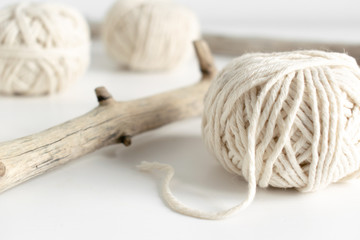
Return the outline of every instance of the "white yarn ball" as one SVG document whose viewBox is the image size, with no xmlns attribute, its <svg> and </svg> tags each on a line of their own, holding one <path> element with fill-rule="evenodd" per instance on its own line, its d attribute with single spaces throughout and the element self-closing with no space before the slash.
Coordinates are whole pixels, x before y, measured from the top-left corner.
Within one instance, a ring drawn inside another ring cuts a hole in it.
<svg viewBox="0 0 360 240">
<path fill-rule="evenodd" d="M 9 6 L 0 11 L 0 92 L 7 94 L 32 95 L 40 95 L 54 93 L 62 90 L 81 77 L 87 68 L 89 60 L 89 30 L 86 22 L 79 12 L 71 8 L 65 6 L 53 4 L 40 3 L 26 4 L 23 3 L 15 5 Z"/>
<path fill-rule="evenodd" d="M 146 71 L 153 70 L 167 70 L 175 67 L 188 57 L 193 50 L 192 41 L 196 39 L 200 36 L 199 24 L 195 15 L 189 10 L 185 8 L 168 1 L 136 0 L 118 0 L 108 13 L 102 28 L 102 32 L 103 38 L 107 51 L 112 58 L 120 64 L 125 66 L 133 70 L 142 70 Z"/>
<path fill-rule="evenodd" d="M 295 188 L 303 192 L 314 191 L 324 187 L 331 183 L 360 176 L 360 71 L 355 59 L 344 54 L 318 51 L 296 51 L 292 52 L 264 54 L 248 54 L 234 60 L 222 70 L 212 84 L 205 99 L 205 108 L 203 118 L 203 136 L 207 146 L 228 171 L 244 176 L 249 182 L 249 192 L 248 203 L 253 198 L 257 184 L 262 187 L 272 186 L 282 188 Z"/>
<path fill-rule="evenodd" d="M 250 205 L 255 196 L 257 184 L 262 187 L 272 186 L 282 188 L 293 188 L 304 192 L 315 191 L 334 182 L 360 177 L 360 71 L 355 59 L 344 54 L 318 51 L 295 51 L 289 52 L 264 54 L 260 53 L 244 55 L 234 60 L 223 69 L 212 83 L 206 95 L 202 126 L 203 138 L 208 148 L 216 157 L 226 170 L 244 177 L 248 182 L 248 193 L 245 199 L 233 207 L 216 212 L 209 212 L 190 207 L 176 198 L 170 188 L 170 182 L 175 173 L 172 166 L 156 162 L 143 162 L 138 167 L 143 170 L 159 169 L 167 172 L 163 179 L 162 196 L 170 208 L 182 214 L 205 219 L 221 219 L 234 214 Z"/>
</svg>

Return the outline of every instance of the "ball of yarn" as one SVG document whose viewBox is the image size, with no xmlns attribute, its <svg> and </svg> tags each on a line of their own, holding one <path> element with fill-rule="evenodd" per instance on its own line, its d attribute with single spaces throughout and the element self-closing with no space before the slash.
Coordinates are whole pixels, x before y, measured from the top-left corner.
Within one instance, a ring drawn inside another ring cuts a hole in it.
<svg viewBox="0 0 360 240">
<path fill-rule="evenodd" d="M 71 8 L 61 5 L 41 3 L 36 3 L 30 4 L 22 3 L 20 4 L 12 5 L 0 10 L 0 92 L 6 94 L 33 95 L 43 95 L 61 91 L 82 76 L 87 67 L 89 59 L 89 30 L 86 22 L 79 12 Z"/>
<path fill-rule="evenodd" d="M 283 53 L 257 54 L 248 54 L 234 60 L 221 71 L 211 86 L 205 99 L 205 109 L 203 117 L 203 136 L 206 144 L 225 169 L 233 173 L 241 175 L 249 182 L 251 196 L 255 190 L 256 184 L 263 187 L 295 188 L 304 192 L 315 191 L 335 182 L 354 177 L 360 173 L 360 71 L 355 59 L 344 54 L 318 51 L 296 51 Z"/>
<path fill-rule="evenodd" d="M 220 219 L 231 215 L 249 206 L 254 199 L 257 185 L 264 187 L 294 188 L 303 192 L 315 191 L 335 182 L 360 177 L 360 71 L 355 59 L 344 54 L 318 51 L 293 51 L 295 52 L 247 54 L 235 59 L 219 73 L 206 94 L 202 126 L 203 137 L 207 146 L 226 170 L 244 177 L 248 182 L 248 195 L 239 204 L 228 209 L 216 212 L 209 212 L 190 207 L 183 203 L 174 196 L 170 188 L 170 182 L 174 174 L 174 169 L 169 165 L 156 162 L 144 162 L 137 167 L 143 170 L 159 169 L 167 173 L 163 179 L 162 196 L 170 208 L 182 214 L 205 219 Z"/>
<path fill-rule="evenodd" d="M 175 67 L 188 57 L 193 50 L 192 41 L 199 37 L 199 24 L 197 19 L 191 11 L 183 7 L 176 5 L 170 1 L 138 0 L 118 0 L 108 13 L 102 28 L 102 35 L 107 51 L 111 57 L 121 65 L 133 70 L 149 71 L 154 70 L 167 70 Z"/>
</svg>

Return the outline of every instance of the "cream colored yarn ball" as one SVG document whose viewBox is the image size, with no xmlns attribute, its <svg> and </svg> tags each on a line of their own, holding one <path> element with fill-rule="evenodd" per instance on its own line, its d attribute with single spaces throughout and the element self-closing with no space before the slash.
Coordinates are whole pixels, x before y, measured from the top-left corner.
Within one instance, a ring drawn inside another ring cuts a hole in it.
<svg viewBox="0 0 360 240">
<path fill-rule="evenodd" d="M 4 94 L 29 95 L 40 95 L 49 94 L 63 90 L 82 76 L 88 66 L 89 58 L 89 30 L 86 22 L 79 12 L 69 7 L 55 4 L 37 3 L 19 3 L 21 4 L 12 5 L 0 10 L 0 92 Z"/>
<path fill-rule="evenodd" d="M 318 51 L 295 51 L 290 52 L 261 54 L 263 53 L 248 54 L 235 59 L 219 73 L 206 94 L 202 126 L 203 137 L 207 146 L 226 170 L 244 177 L 248 182 L 248 192 L 245 198 L 236 206 L 217 212 L 209 212 L 190 207 L 176 198 L 170 188 L 170 182 L 174 174 L 173 166 L 156 162 L 144 162 L 137 167 L 147 171 L 155 169 L 166 171 L 166 175 L 163 179 L 162 196 L 170 208 L 182 214 L 205 219 L 222 219 L 248 207 L 254 199 L 257 185 L 264 187 L 294 188 L 303 192 L 315 191 L 335 182 L 360 177 L 360 71 L 355 59 L 344 54 Z"/>
<path fill-rule="evenodd" d="M 262 187 L 272 186 L 282 188 L 295 188 L 304 192 L 314 191 L 338 181 L 359 176 L 360 170 L 360 71 L 355 59 L 344 54 L 318 51 L 296 51 L 292 52 L 264 54 L 260 53 L 245 55 L 232 61 L 225 69 L 221 71 L 207 93 L 203 118 L 203 136 L 208 147 L 224 167 L 230 172 L 244 176 L 249 182 L 251 196 L 256 184 Z"/>
<path fill-rule="evenodd" d="M 200 30 L 198 21 L 195 15 L 189 10 L 183 7 L 177 5 L 170 1 L 142 0 L 119 0 L 111 8 L 107 15 L 102 27 L 102 37 L 108 53 L 118 63 L 133 70 L 149 71 L 154 70 L 165 70 L 173 68 L 177 66 L 188 57 L 193 50 L 192 41 L 196 39 L 200 36 Z"/>
</svg>

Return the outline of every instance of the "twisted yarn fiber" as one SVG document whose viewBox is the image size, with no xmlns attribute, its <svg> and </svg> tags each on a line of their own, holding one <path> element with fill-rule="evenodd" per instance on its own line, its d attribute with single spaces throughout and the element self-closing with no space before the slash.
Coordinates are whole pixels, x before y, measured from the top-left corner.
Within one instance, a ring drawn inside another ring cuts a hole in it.
<svg viewBox="0 0 360 240">
<path fill-rule="evenodd" d="M 173 68 L 189 57 L 193 50 L 192 41 L 198 38 L 200 34 L 199 25 L 197 18 L 190 10 L 177 5 L 170 1 L 150 0 L 118 0 L 108 13 L 102 28 L 102 37 L 108 53 L 116 62 L 133 70 L 149 71 L 154 70 L 165 70 Z"/>
<path fill-rule="evenodd" d="M 172 195 L 169 186 L 173 171 L 169 166 L 158 164 L 144 164 L 142 168 L 157 168 L 169 171 L 164 183 L 164 196 L 170 207 L 179 212 L 192 216 L 209 219 L 216 219 L 228 216 L 248 206 L 254 198 L 257 184 L 261 187 L 272 186 L 282 188 L 295 188 L 303 192 L 316 191 L 334 182 L 359 177 L 360 171 L 360 71 L 355 60 L 345 54 L 316 51 L 297 51 L 293 52 L 263 54 L 248 54 L 234 60 L 220 72 L 212 84 L 206 96 L 202 127 L 204 140 L 207 146 L 226 170 L 244 177 L 248 182 L 248 196 L 242 203 L 228 210 L 216 213 L 209 213 L 190 208 L 180 202 Z"/>
<path fill-rule="evenodd" d="M 0 10 L 0 92 L 6 94 L 39 95 L 54 93 L 62 90 L 75 81 L 84 73 L 87 67 L 89 59 L 89 32 L 87 24 L 82 16 L 76 11 L 68 7 L 62 5 L 38 3 L 31 4 L 21 3 L 22 4 L 12 5 Z"/>
</svg>

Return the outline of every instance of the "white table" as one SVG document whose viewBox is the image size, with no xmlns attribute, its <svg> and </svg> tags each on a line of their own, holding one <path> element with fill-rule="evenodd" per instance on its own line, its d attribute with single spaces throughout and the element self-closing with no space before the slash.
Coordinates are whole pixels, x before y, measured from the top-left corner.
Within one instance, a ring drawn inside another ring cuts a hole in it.
<svg viewBox="0 0 360 240">
<path fill-rule="evenodd" d="M 0 240 L 23 239 L 195 239 L 267 239 L 271 237 L 281 239 L 358 239 L 359 233 L 360 197 L 360 181 L 347 184 L 334 184 L 326 189 L 312 194 L 304 194 L 291 190 L 267 189 L 259 189 L 254 202 L 249 208 L 232 218 L 221 221 L 209 221 L 196 219 L 181 215 L 170 210 L 159 197 L 160 181 L 161 173 L 151 174 L 138 171 L 135 166 L 142 161 L 157 161 L 172 164 L 176 170 L 176 175 L 172 185 L 175 193 L 180 199 L 192 206 L 207 210 L 218 210 L 227 208 L 241 201 L 246 193 L 246 184 L 241 178 L 227 173 L 206 150 L 201 138 L 200 117 L 175 123 L 135 137 L 131 146 L 127 148 L 121 145 L 110 146 L 65 165 L 56 170 L 31 180 L 0 195 Z M 117 100 L 128 100 L 188 85 L 198 81 L 200 76 L 195 58 L 171 73 L 143 74 L 119 71 L 105 54 L 100 43 L 93 43 L 91 68 L 81 81 L 74 87 L 62 94 L 50 97 L 33 98 L 11 97 L 0 97 L 1 129 L 0 142 L 31 134 L 78 116 L 90 110 L 98 104 L 92 89 L 101 85 L 106 86 Z M 217 65 L 221 68 L 229 59 L 216 57 Z"/>
</svg>

